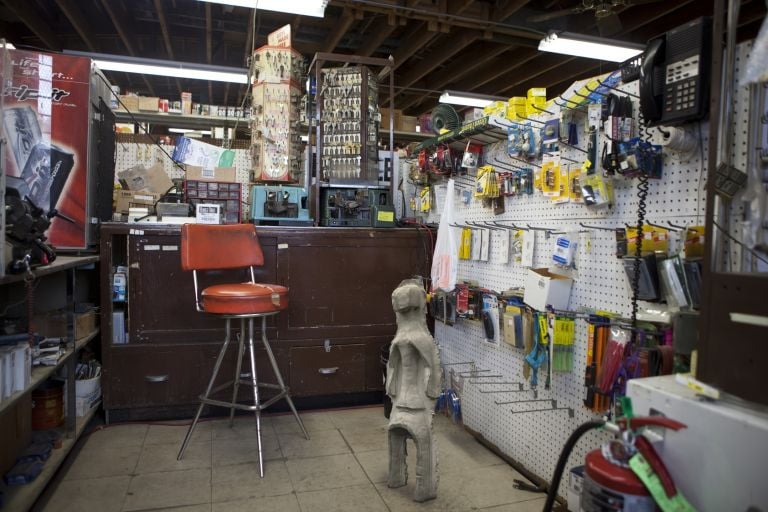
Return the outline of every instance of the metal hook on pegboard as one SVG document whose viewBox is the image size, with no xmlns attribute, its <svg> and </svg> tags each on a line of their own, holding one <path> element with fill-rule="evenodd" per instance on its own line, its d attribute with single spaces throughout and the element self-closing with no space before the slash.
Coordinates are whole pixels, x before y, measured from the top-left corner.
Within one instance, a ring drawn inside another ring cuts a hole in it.
<svg viewBox="0 0 768 512">
<path fill-rule="evenodd" d="M 564 411 L 568 411 L 569 418 L 573 418 L 575 416 L 573 408 L 567 407 L 562 408 L 540 409 L 521 411 L 509 410 L 513 414 L 517 414 L 538 413 L 543 412 Z"/>
<path fill-rule="evenodd" d="M 495 401 L 494 403 L 497 405 L 504 405 L 522 403 L 532 403 L 549 402 L 552 409 L 557 409 L 557 401 L 554 399 L 532 399 L 528 400 L 509 401 L 503 402 Z M 539 409 L 542 410 L 548 410 L 546 409 Z"/>
<path fill-rule="evenodd" d="M 469 382 L 470 384 L 491 385 L 517 385 L 518 389 L 513 391 L 501 390 L 487 390 L 479 389 L 478 391 L 481 393 L 493 393 L 510 392 L 514 392 L 523 391 L 523 384 L 519 382 L 486 382 L 474 381 L 470 380 Z"/>
</svg>

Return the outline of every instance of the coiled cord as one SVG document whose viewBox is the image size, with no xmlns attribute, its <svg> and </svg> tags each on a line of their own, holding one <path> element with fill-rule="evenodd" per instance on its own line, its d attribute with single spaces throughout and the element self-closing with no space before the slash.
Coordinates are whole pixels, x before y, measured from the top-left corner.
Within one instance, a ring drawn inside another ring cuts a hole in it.
<svg viewBox="0 0 768 512">
<path fill-rule="evenodd" d="M 637 231 L 636 236 L 636 244 L 633 264 L 631 310 L 631 323 L 632 327 L 631 344 L 634 347 L 637 337 L 637 320 L 640 274 L 642 247 L 645 219 L 647 211 L 646 203 L 649 190 L 649 178 L 645 173 L 641 173 L 638 178 L 637 191 L 638 202 L 636 227 Z M 641 138 L 649 143 L 651 136 L 642 113 L 642 109 L 638 109 L 638 125 Z"/>
</svg>

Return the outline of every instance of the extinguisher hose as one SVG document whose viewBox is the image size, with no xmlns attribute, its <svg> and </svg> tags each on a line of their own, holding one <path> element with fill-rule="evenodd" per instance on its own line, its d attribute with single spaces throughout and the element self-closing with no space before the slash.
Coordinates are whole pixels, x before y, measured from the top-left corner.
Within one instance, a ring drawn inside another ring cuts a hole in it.
<svg viewBox="0 0 768 512">
<path fill-rule="evenodd" d="M 605 421 L 601 420 L 594 420 L 584 423 L 574 430 L 567 440 L 561 452 L 555 468 L 552 480 L 548 489 L 547 498 L 542 512 L 551 512 L 552 510 L 557 493 L 567 461 L 574 447 L 578 441 L 584 434 L 593 429 L 600 428 L 605 425 Z"/>
</svg>

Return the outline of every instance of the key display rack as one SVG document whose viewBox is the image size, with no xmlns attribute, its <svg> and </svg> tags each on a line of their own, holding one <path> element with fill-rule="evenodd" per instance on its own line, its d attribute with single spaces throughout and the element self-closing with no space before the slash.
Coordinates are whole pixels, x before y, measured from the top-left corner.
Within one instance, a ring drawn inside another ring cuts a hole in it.
<svg viewBox="0 0 768 512">
<path fill-rule="evenodd" d="M 303 56 L 291 48 L 264 46 L 254 51 L 254 81 L 252 87 L 252 111 L 251 128 L 252 136 L 251 156 L 252 182 L 285 182 L 292 183 L 300 181 L 302 169 L 301 160 L 303 145 L 300 138 L 299 118 L 301 91 L 300 85 L 304 67 Z"/>
<path fill-rule="evenodd" d="M 379 172 L 377 143 L 379 135 L 379 109 L 380 77 L 387 74 L 390 103 L 394 96 L 394 60 L 325 53 L 317 53 L 309 67 L 309 74 L 316 84 L 311 102 L 315 107 L 311 114 L 316 116 L 309 129 L 309 139 L 316 140 L 314 176 L 308 174 L 306 183 L 313 191 L 311 202 L 315 220 L 320 218 L 320 187 L 341 187 L 364 188 L 377 186 Z M 394 148 L 393 124 L 390 120 L 390 126 L 381 128 L 389 131 L 389 147 Z M 394 162 L 394 151 L 390 155 Z"/>
</svg>

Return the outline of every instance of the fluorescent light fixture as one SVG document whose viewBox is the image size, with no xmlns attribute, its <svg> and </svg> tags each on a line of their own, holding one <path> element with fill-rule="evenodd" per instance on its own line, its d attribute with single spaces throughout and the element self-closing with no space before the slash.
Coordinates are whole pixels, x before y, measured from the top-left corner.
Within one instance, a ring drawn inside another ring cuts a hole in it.
<svg viewBox="0 0 768 512">
<path fill-rule="evenodd" d="M 301 15 L 324 18 L 324 12 L 329 0 L 200 0 L 213 3 L 243 7 Z"/>
<path fill-rule="evenodd" d="M 507 101 L 507 99 L 502 97 L 491 96 L 473 93 L 446 90 L 439 98 L 439 102 L 448 104 L 482 108 L 496 101 Z"/>
<path fill-rule="evenodd" d="M 645 49 L 645 45 L 637 44 L 585 35 L 562 32 L 558 33 L 553 31 L 540 41 L 538 49 L 543 51 L 615 62 L 623 62 L 642 53 Z"/>
<path fill-rule="evenodd" d="M 5 43 L 5 48 L 11 50 L 15 50 L 16 48 L 12 43 L 8 42 Z"/>
<path fill-rule="evenodd" d="M 239 68 L 219 66 L 151 59 L 137 58 L 132 57 L 65 50 L 65 54 L 87 57 L 93 59 L 95 65 L 103 71 L 111 71 L 173 77 L 178 78 L 207 80 L 243 84 L 248 84 L 248 70 Z"/>
<path fill-rule="evenodd" d="M 168 128 L 168 131 L 172 133 L 188 134 L 190 133 L 210 136 L 212 131 L 208 130 L 197 130 L 193 129 L 175 128 Z"/>
</svg>

